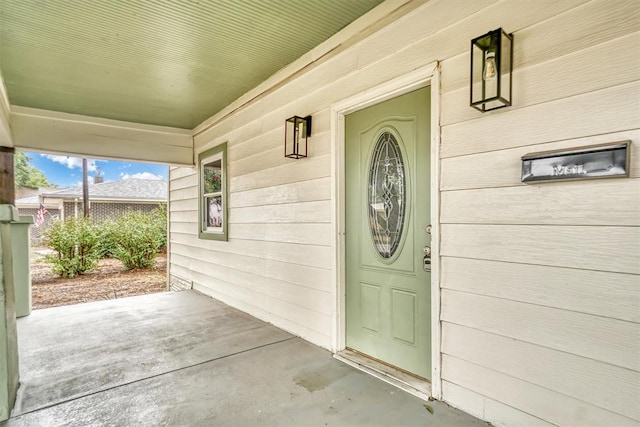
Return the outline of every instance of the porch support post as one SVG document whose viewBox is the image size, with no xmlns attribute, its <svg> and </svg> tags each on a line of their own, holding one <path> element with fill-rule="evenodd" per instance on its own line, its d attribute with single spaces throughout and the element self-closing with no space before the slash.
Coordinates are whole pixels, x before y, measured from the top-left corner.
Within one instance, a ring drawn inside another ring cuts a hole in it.
<svg viewBox="0 0 640 427">
<path fill-rule="evenodd" d="M 0 146 L 0 205 L 13 205 L 15 197 L 14 164 L 14 155 L 15 149 L 12 147 L 8 147 Z"/>
<path fill-rule="evenodd" d="M 7 420 L 15 402 L 19 381 L 19 373 L 15 302 L 13 264 L 13 257 L 11 235 L 11 223 L 19 219 L 17 208 L 10 204 L 0 204 L 0 421 Z M 7 196 L 0 191 L 3 197 Z"/>
</svg>

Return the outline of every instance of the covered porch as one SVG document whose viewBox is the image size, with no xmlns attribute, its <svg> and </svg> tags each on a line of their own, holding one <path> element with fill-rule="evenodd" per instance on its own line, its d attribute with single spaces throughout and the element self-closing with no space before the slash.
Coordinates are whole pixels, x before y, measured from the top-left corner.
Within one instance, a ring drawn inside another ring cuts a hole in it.
<svg viewBox="0 0 640 427">
<path fill-rule="evenodd" d="M 222 303 L 194 291 L 182 291 L 157 294 L 40 310 L 18 320 L 21 384 L 11 418 L 0 426 L 64 425 L 68 426 L 177 425 L 368 425 L 479 426 L 487 424 L 441 402 L 426 402 L 337 360 L 327 351 Z"/>
</svg>

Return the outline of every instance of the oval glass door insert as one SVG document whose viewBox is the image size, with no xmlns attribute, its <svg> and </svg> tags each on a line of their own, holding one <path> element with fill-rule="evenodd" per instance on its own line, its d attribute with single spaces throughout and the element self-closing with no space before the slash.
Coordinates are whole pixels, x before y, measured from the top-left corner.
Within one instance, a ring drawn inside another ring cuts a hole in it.
<svg viewBox="0 0 640 427">
<path fill-rule="evenodd" d="M 369 171 L 369 188 L 368 195 L 369 217 L 369 225 L 375 248 L 379 255 L 386 259 L 393 257 L 400 243 L 405 219 L 406 195 L 405 168 L 399 144 L 395 137 L 388 130 L 380 135 L 375 145 Z"/>
</svg>

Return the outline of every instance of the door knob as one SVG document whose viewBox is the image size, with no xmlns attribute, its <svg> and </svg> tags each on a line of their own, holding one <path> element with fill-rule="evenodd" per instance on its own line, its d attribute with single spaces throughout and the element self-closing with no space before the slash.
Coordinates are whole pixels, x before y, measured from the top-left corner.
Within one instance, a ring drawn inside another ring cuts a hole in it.
<svg viewBox="0 0 640 427">
<path fill-rule="evenodd" d="M 423 248 L 424 254 L 426 257 L 430 257 L 431 255 L 431 250 L 430 246 L 426 246 Z"/>
</svg>

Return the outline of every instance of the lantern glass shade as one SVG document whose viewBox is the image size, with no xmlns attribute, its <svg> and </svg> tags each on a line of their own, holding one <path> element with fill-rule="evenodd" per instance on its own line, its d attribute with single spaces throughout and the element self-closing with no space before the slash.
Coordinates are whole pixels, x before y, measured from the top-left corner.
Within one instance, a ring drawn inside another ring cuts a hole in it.
<svg viewBox="0 0 640 427">
<path fill-rule="evenodd" d="M 285 157 L 298 159 L 307 157 L 308 143 L 308 138 L 311 134 L 311 116 L 304 117 L 294 116 L 286 120 L 285 125 Z"/>
<path fill-rule="evenodd" d="M 470 105 L 483 112 L 511 105 L 512 85 L 513 35 L 507 34 L 501 27 L 482 36 L 476 38 L 471 41 L 471 70 Z"/>
</svg>

